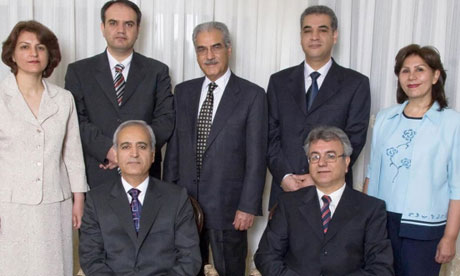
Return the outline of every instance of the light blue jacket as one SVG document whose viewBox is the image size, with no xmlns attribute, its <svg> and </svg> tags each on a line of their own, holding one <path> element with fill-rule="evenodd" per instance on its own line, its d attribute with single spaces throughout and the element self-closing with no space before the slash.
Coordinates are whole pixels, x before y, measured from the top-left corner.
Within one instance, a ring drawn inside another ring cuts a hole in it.
<svg viewBox="0 0 460 276">
<path fill-rule="evenodd" d="M 439 110 L 439 105 L 436 101 L 423 117 L 415 138 L 412 159 L 412 164 L 409 174 L 409 181 L 406 194 L 401 223 L 425 226 L 439 226 L 446 224 L 449 199 L 460 200 L 460 113 L 450 109 Z M 404 108 L 407 104 L 407 100 L 405 103 L 388 108 L 379 112 L 374 126 L 371 150 L 371 157 L 367 175 L 369 182 L 368 194 L 382 199 L 391 200 L 393 191 L 388 190 L 388 185 L 380 182 L 380 170 L 385 141 L 390 137 L 402 120 Z"/>
</svg>

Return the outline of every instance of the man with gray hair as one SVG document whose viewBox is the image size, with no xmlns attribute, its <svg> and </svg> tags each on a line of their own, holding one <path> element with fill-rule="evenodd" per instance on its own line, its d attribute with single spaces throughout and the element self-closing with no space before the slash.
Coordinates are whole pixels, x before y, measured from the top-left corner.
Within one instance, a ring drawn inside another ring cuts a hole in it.
<svg viewBox="0 0 460 276">
<path fill-rule="evenodd" d="M 277 206 L 260 242 L 255 258 L 255 264 L 263 276 L 280 275 L 394 275 L 392 264 L 393 258 L 390 241 L 387 237 L 385 203 L 380 200 L 354 190 L 345 184 L 345 174 L 348 170 L 352 148 L 350 141 L 345 133 L 337 127 L 324 126 L 313 129 L 305 140 L 304 147 L 309 164 L 309 169 L 314 185 L 281 195 Z"/>
<path fill-rule="evenodd" d="M 270 200 L 270 208 L 276 203 L 278 197 L 283 191 L 288 192 L 313 184 L 307 160 L 302 149 L 302 143 L 312 129 L 320 125 L 333 125 L 343 130 L 348 136 L 354 149 L 353 153 L 350 157 L 350 165 L 346 178 L 347 185 L 353 188 L 351 168 L 358 157 L 365 143 L 369 119 L 370 107 L 370 90 L 369 81 L 367 77 L 355 71 L 338 65 L 332 57 L 333 46 L 337 43 L 338 35 L 338 20 L 333 10 L 326 6 L 309 6 L 300 16 L 300 39 L 305 58 L 299 65 L 285 69 L 272 75 L 270 79 L 267 91 L 269 108 L 269 137 L 268 166 L 273 178 Z"/>
<path fill-rule="evenodd" d="M 79 248 L 81 266 L 86 275 L 196 275 L 200 269 L 201 263 L 199 248 L 199 238 L 191 204 L 185 189 L 159 180 L 149 176 L 149 168 L 154 161 L 155 147 L 155 137 L 151 127 L 142 120 L 131 120 L 123 123 L 116 129 L 113 139 L 113 145 L 115 152 L 115 158 L 121 170 L 121 177 L 116 181 L 108 181 L 90 191 L 87 195 L 81 229 Z"/>
<path fill-rule="evenodd" d="M 198 63 L 205 76 L 178 84 L 175 90 L 176 126 L 167 148 L 164 171 L 164 179 L 185 187 L 190 195 L 197 199 L 203 209 L 205 226 L 201 236 L 201 246 L 203 261 L 207 263 L 209 243 L 211 245 L 214 264 L 219 275 L 245 275 L 245 261 L 247 253 L 247 229 L 252 226 L 255 215 L 261 215 L 262 194 L 265 182 L 266 164 L 265 159 L 267 144 L 267 108 L 264 90 L 258 86 L 235 75 L 229 68 L 229 60 L 232 53 L 230 34 L 225 24 L 218 22 L 207 22 L 196 26 L 192 36 Z"/>
</svg>

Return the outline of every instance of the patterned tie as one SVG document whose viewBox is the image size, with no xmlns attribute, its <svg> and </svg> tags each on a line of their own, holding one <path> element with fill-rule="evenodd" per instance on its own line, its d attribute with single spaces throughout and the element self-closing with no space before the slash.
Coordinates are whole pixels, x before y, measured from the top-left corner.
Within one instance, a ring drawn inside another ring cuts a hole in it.
<svg viewBox="0 0 460 276">
<path fill-rule="evenodd" d="M 142 208 L 142 206 L 138 198 L 139 195 L 141 191 L 137 189 L 133 188 L 128 191 L 132 198 L 132 200 L 130 204 L 134 226 L 137 234 L 139 232 L 140 224 L 140 219 Z"/>
<path fill-rule="evenodd" d="M 319 90 L 318 87 L 317 80 L 318 78 L 321 74 L 315 71 L 310 74 L 311 80 L 312 78 L 312 83 L 307 94 L 307 104 L 308 102 L 307 110 L 310 110 L 311 107 L 313 102 L 317 95 Z"/>
<path fill-rule="evenodd" d="M 329 208 L 331 200 L 331 197 L 327 196 L 328 195 L 323 195 L 322 197 L 322 201 L 324 202 L 323 206 L 321 209 L 321 213 L 323 229 L 324 234 L 326 234 L 328 230 L 328 225 L 331 219 L 331 212 Z"/>
<path fill-rule="evenodd" d="M 203 155 L 205 150 L 206 144 L 207 139 L 209 135 L 212 123 L 213 101 L 214 100 L 213 96 L 213 92 L 217 86 L 217 84 L 213 82 L 209 84 L 207 95 L 205 100 L 202 105 L 199 115 L 197 125 L 197 148 L 196 152 L 197 174 L 198 178 L 199 178 L 202 165 Z"/>
<path fill-rule="evenodd" d="M 115 67 L 116 75 L 115 73 L 114 86 L 116 94 L 116 98 L 119 106 L 121 106 L 125 87 L 125 81 L 124 77 L 122 73 L 123 69 L 125 68 L 123 64 L 117 64 Z"/>
</svg>

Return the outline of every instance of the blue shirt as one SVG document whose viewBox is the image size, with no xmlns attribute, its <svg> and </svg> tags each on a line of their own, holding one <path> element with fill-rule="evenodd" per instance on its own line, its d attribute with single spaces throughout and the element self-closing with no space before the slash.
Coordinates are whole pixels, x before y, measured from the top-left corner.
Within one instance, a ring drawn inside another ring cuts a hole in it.
<svg viewBox="0 0 460 276">
<path fill-rule="evenodd" d="M 460 200 L 460 114 L 450 109 L 439 110 L 439 106 L 437 102 L 425 113 L 416 131 L 416 135 L 411 140 L 412 145 L 411 164 L 404 184 L 405 188 L 398 189 L 388 183 L 390 170 L 383 170 L 382 166 L 386 166 L 386 148 L 391 137 L 400 127 L 405 119 L 403 113 L 407 101 L 401 105 L 393 106 L 378 113 L 374 127 L 371 151 L 371 157 L 367 175 L 369 182 L 368 194 L 377 197 L 386 201 L 388 206 L 401 206 L 399 211 L 402 215 L 401 225 L 424 226 L 435 228 L 446 224 L 449 199 Z M 427 231 L 426 236 L 436 236 L 440 233 L 431 233 Z M 402 202 L 392 202 L 397 200 Z M 381 174 L 385 171 L 386 175 Z"/>
</svg>

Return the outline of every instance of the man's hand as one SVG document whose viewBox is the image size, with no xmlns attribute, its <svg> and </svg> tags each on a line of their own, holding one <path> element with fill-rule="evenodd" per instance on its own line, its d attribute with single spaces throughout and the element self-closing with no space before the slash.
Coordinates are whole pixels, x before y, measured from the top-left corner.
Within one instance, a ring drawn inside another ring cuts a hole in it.
<svg viewBox="0 0 460 276">
<path fill-rule="evenodd" d="M 113 169 L 117 167 L 118 167 L 118 165 L 116 157 L 116 153 L 114 147 L 111 147 L 108 152 L 106 158 L 109 161 L 105 164 L 99 164 L 99 166 L 100 168 L 105 170 L 109 169 Z"/>
<path fill-rule="evenodd" d="M 286 192 L 290 192 L 298 190 L 298 189 L 312 185 L 314 185 L 314 183 L 310 175 L 311 174 L 297 175 L 292 174 L 287 176 L 282 180 L 281 184 L 281 188 Z"/>
<path fill-rule="evenodd" d="M 234 228 L 241 231 L 248 230 L 253 225 L 254 215 L 238 210 L 237 209 L 235 216 L 233 224 Z"/>
</svg>

